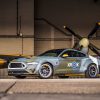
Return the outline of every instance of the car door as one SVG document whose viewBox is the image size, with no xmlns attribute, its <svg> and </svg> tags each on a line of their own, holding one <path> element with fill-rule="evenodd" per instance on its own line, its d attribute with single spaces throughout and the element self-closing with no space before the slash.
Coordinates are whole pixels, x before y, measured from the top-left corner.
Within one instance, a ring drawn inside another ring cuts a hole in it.
<svg viewBox="0 0 100 100">
<path fill-rule="evenodd" d="M 60 57 L 60 62 L 58 70 L 59 73 L 78 73 L 80 68 L 82 59 L 83 59 L 83 55 L 81 54 L 80 53 L 80 52 L 72 50 L 68 50 L 64 52 Z M 85 55 L 84 54 L 84 56 L 85 56 Z"/>
</svg>

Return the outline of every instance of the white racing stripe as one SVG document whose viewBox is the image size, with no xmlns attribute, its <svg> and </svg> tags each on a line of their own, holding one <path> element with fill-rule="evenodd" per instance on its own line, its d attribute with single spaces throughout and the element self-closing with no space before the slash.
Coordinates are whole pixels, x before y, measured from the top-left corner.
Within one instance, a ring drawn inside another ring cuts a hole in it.
<svg viewBox="0 0 100 100">
<path fill-rule="evenodd" d="M 94 57 L 89 55 L 89 57 L 93 62 L 94 63 L 97 65 L 98 68 L 98 62 L 97 58 Z"/>
<path fill-rule="evenodd" d="M 41 67 L 41 63 L 39 63 L 36 68 L 34 73 L 37 73 L 40 67 Z"/>
<path fill-rule="evenodd" d="M 29 74 L 33 74 L 31 69 L 25 69 Z"/>
</svg>

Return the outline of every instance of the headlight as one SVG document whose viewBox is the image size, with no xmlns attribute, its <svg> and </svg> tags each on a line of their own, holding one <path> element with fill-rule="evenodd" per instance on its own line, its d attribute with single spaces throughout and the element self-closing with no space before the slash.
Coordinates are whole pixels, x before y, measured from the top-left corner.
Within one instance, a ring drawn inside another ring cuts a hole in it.
<svg viewBox="0 0 100 100">
<path fill-rule="evenodd" d="M 34 65 L 39 63 L 37 62 L 31 62 L 26 64 L 33 64 Z"/>
</svg>

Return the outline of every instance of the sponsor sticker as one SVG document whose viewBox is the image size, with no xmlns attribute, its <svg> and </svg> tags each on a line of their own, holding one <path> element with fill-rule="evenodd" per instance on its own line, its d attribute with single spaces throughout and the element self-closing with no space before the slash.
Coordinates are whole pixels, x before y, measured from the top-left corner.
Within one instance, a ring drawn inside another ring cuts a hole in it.
<svg viewBox="0 0 100 100">
<path fill-rule="evenodd" d="M 72 63 L 68 63 L 68 67 L 76 68 L 80 65 L 79 64 L 78 62 L 70 62 Z"/>
</svg>

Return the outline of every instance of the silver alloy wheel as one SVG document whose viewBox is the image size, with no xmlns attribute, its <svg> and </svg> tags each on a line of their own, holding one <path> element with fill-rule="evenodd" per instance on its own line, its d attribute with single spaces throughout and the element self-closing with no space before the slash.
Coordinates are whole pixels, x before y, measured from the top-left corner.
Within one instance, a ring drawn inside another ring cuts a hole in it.
<svg viewBox="0 0 100 100">
<path fill-rule="evenodd" d="M 93 78 L 97 76 L 97 70 L 96 65 L 92 64 L 89 66 L 89 76 Z"/>
<path fill-rule="evenodd" d="M 52 76 L 53 70 L 51 65 L 47 63 L 44 64 L 43 63 L 40 69 L 39 68 L 39 73 L 40 77 L 45 79 L 51 77 Z"/>
</svg>

